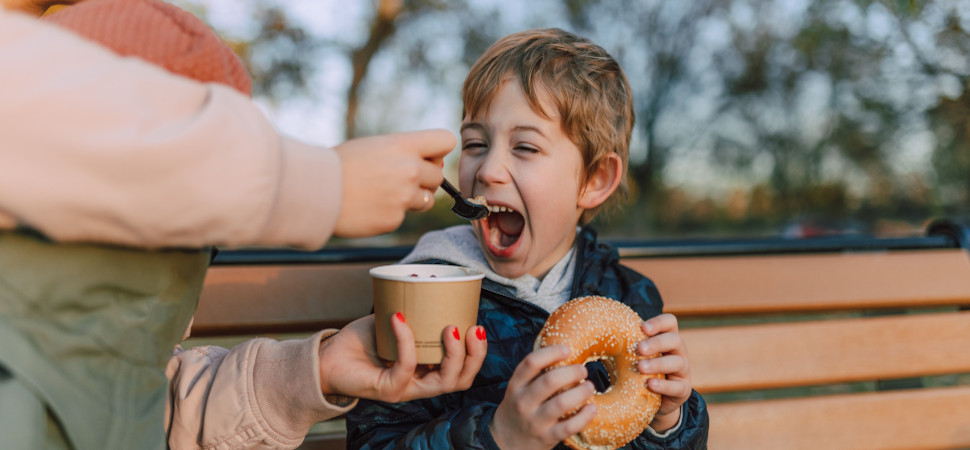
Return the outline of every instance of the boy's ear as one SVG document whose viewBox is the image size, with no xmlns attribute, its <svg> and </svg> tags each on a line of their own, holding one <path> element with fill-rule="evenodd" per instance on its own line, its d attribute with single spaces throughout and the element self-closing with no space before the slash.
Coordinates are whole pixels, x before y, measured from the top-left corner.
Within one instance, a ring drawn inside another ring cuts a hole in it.
<svg viewBox="0 0 970 450">
<path fill-rule="evenodd" d="M 611 153 L 601 159 L 593 174 L 581 189 L 578 201 L 577 206 L 584 209 L 589 209 L 597 207 L 605 201 L 617 188 L 621 180 L 622 168 L 622 162 L 618 154 Z"/>
</svg>

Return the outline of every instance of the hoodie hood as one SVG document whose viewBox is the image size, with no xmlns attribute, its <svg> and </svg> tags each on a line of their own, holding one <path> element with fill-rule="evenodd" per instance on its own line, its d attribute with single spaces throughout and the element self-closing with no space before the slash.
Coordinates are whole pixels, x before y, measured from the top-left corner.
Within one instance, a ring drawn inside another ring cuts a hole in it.
<svg viewBox="0 0 970 450">
<path fill-rule="evenodd" d="M 544 278 L 540 280 L 529 274 L 513 279 L 507 278 L 495 273 L 488 264 L 471 225 L 457 225 L 446 229 L 429 232 L 421 237 L 410 254 L 400 261 L 403 263 L 418 263 L 429 260 L 439 260 L 484 272 L 486 278 L 513 290 L 518 298 L 534 304 L 550 312 L 571 298 L 571 287 L 575 265 L 575 248 L 570 249 L 568 253 L 550 269 Z"/>
</svg>

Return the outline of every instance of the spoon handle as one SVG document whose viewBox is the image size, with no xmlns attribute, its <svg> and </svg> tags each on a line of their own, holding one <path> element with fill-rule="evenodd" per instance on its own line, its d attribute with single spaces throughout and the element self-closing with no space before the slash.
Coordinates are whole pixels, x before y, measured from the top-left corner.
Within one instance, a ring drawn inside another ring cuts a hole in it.
<svg viewBox="0 0 970 450">
<path fill-rule="evenodd" d="M 447 179 L 443 179 L 441 186 L 447 193 L 457 200 L 464 200 L 464 198 L 461 194 L 459 190 L 454 187 Z"/>
</svg>

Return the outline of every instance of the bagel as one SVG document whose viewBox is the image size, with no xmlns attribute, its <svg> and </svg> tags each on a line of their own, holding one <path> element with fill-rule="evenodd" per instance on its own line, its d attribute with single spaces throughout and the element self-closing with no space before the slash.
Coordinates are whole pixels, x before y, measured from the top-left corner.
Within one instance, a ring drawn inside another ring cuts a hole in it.
<svg viewBox="0 0 970 450">
<path fill-rule="evenodd" d="M 570 350 L 570 357 L 546 369 L 601 360 L 606 367 L 610 378 L 610 387 L 604 392 L 598 392 L 589 400 L 598 407 L 596 416 L 584 429 L 563 442 L 573 449 L 616 449 L 631 441 L 645 429 L 653 419 L 661 403 L 661 396 L 647 389 L 645 384 L 649 378 L 661 378 L 661 374 L 641 374 L 637 369 L 637 343 L 647 338 L 641 328 L 642 319 L 628 306 L 618 301 L 598 296 L 587 296 L 573 299 L 562 305 L 553 312 L 539 333 L 534 345 L 535 349 L 558 344 L 566 345 Z"/>
</svg>

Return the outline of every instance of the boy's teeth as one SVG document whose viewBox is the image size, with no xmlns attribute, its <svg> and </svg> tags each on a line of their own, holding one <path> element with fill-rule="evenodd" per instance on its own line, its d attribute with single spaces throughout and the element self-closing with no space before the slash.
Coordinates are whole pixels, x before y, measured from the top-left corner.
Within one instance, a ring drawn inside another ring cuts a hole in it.
<svg viewBox="0 0 970 450">
<path fill-rule="evenodd" d="M 477 196 L 473 198 L 467 198 L 468 202 L 472 203 L 485 206 L 489 211 L 491 213 L 509 212 L 513 212 L 513 209 L 503 206 L 498 206 L 488 205 L 486 200 L 484 196 Z"/>
<path fill-rule="evenodd" d="M 487 207 L 490 213 L 511 212 L 513 212 L 513 210 L 507 207 L 503 206 L 495 206 L 489 205 Z"/>
</svg>

